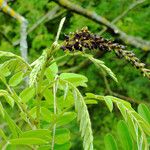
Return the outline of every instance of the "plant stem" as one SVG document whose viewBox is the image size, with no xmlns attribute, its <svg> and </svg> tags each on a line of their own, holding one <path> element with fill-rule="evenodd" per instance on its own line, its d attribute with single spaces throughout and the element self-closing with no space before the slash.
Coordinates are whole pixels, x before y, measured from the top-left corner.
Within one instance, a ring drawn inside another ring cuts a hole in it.
<svg viewBox="0 0 150 150">
<path fill-rule="evenodd" d="M 56 75 L 55 80 L 56 82 L 54 83 L 53 88 L 53 92 L 54 100 L 53 98 L 54 104 L 54 115 L 56 115 L 57 111 L 57 106 L 56 99 L 57 87 L 57 77 Z M 50 149 L 54 150 L 55 138 L 56 124 L 56 122 L 53 127 L 53 131 L 52 140 L 52 148 Z"/>
<path fill-rule="evenodd" d="M 38 83 L 37 81 L 36 95 L 36 101 L 37 105 L 36 110 L 36 118 L 37 128 L 40 128 L 40 110 L 41 106 L 42 92 L 42 84 L 44 76 L 44 73 L 46 68 L 47 62 L 47 58 L 45 62 L 46 63 L 44 63 L 40 72 L 38 76 L 39 76 Z"/>
</svg>

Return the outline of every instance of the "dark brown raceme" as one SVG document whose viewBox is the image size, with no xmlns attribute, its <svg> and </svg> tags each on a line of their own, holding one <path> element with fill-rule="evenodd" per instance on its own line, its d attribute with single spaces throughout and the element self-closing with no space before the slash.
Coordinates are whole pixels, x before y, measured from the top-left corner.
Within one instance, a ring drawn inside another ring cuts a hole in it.
<svg viewBox="0 0 150 150">
<path fill-rule="evenodd" d="M 120 58 L 124 58 L 127 60 L 134 66 L 141 71 L 142 74 L 150 79 L 150 70 L 145 68 L 145 64 L 140 62 L 140 61 L 135 55 L 133 52 L 125 50 L 126 47 L 122 45 L 109 40 L 105 39 L 100 36 L 94 34 L 90 32 L 87 28 L 88 27 L 85 27 L 80 30 L 81 31 L 76 31 L 76 32 L 69 35 L 65 35 L 65 40 L 62 47 L 61 45 L 61 47 L 63 50 L 76 51 L 84 51 L 84 49 L 90 49 L 88 50 L 98 49 L 102 51 L 111 52 L 109 51 L 114 51 L 116 55 L 120 57 Z"/>
</svg>

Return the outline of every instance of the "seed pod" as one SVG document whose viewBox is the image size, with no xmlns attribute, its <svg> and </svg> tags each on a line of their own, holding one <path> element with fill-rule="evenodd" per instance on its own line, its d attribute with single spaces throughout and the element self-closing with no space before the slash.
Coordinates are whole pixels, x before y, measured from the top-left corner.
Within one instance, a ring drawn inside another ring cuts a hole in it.
<svg viewBox="0 0 150 150">
<path fill-rule="evenodd" d="M 125 46 L 118 43 L 116 43 L 112 41 L 105 39 L 102 37 L 95 34 L 93 34 L 89 31 L 87 27 L 85 27 L 80 30 L 75 32 L 76 33 L 70 33 L 69 35 L 65 35 L 65 41 L 62 47 L 60 48 L 64 50 L 74 51 L 73 50 L 83 51 L 83 48 L 86 48 L 90 50 L 99 49 L 100 51 L 111 52 L 109 51 L 114 51 L 116 55 L 120 58 L 124 58 L 128 61 L 134 66 L 138 69 L 146 76 L 150 79 L 150 70 L 145 68 L 145 64 L 140 62 L 140 61 L 135 55 L 132 51 L 126 51 L 125 48 L 126 48 Z"/>
</svg>

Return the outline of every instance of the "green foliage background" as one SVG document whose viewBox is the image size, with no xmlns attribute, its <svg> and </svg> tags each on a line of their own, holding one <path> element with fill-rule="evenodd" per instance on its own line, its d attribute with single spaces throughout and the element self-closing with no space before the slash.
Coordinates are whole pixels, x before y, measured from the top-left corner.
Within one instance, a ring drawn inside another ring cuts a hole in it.
<svg viewBox="0 0 150 150">
<path fill-rule="evenodd" d="M 93 32 L 97 34 L 103 29 L 103 26 L 97 24 L 86 18 L 68 11 L 65 11 L 62 7 L 60 15 L 49 21 L 47 21 L 41 24 L 33 31 L 28 35 L 28 54 L 29 62 L 31 62 L 40 56 L 44 48 L 50 46 L 54 40 L 58 27 L 59 22 L 62 17 L 67 16 L 66 21 L 61 34 L 60 43 L 63 39 L 63 34 L 66 33 L 72 32 L 85 26 L 86 26 Z M 113 53 L 108 53 L 101 58 L 105 63 L 116 75 L 118 79 L 118 84 L 108 77 L 108 83 L 112 91 L 126 97 L 130 97 L 136 101 L 132 102 L 132 106 L 136 109 L 139 102 L 150 103 L 150 85 L 149 80 L 141 76 L 139 72 L 126 62 L 117 58 Z M 104 148 L 104 144 L 103 140 L 105 134 L 111 132 L 114 136 L 116 133 L 116 125 L 120 116 L 117 109 L 110 114 L 108 110 L 102 103 L 97 105 L 88 106 L 89 110 L 94 134 L 94 145 L 97 150 L 99 147 Z M 116 25 L 125 32 L 130 35 L 139 36 L 145 39 L 150 41 L 150 3 L 146 1 L 139 5 L 128 13 L 123 19 L 119 20 Z M 70 0 L 73 2 L 83 7 L 96 12 L 111 21 L 119 15 L 128 8 L 130 4 L 134 2 L 134 0 L 79 0 Z M 28 1 L 22 0 L 16 0 L 8 3 L 12 8 L 22 15 L 28 20 L 29 24 L 29 28 L 41 17 L 48 11 L 53 8 L 57 5 L 53 1 L 47 0 L 32 0 Z M 19 39 L 20 34 L 20 26 L 18 22 L 14 19 L 0 11 L 0 50 L 9 51 L 14 52 L 12 53 L 20 54 L 19 50 L 19 46 L 14 46 L 11 44 Z M 88 87 L 80 90 L 86 92 L 92 92 L 96 94 L 102 95 L 106 95 L 110 94 L 107 88 L 102 75 L 98 72 L 94 65 L 91 64 L 77 72 L 87 76 L 88 80 Z M 129 45 L 127 50 L 132 50 L 142 61 L 146 63 L 148 68 L 150 68 L 150 53 L 136 48 Z M 78 127 L 73 124 L 69 127 L 72 132 L 72 149 L 81 149 L 82 145 L 80 139 L 73 135 L 79 134 Z M 64 65 L 58 64 L 61 71 L 71 67 L 77 66 L 84 60 L 80 58 L 74 58 L 70 57 L 66 63 L 64 59 Z M 107 30 L 103 35 L 103 37 L 114 40 L 118 40 L 118 38 L 111 35 Z M 12 110 L 8 110 L 10 114 L 15 115 Z M 2 35 L 5 35 L 12 43 L 11 43 Z M 62 51 L 57 55 L 61 55 Z M 0 118 L 0 124 L 2 121 Z M 0 83 L 0 87 L 2 86 Z"/>
</svg>

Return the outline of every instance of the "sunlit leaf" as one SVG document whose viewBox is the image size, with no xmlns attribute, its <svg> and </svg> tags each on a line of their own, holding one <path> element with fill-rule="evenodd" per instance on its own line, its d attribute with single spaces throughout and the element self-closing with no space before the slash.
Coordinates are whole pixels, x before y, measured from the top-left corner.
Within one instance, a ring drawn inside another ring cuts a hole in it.
<svg viewBox="0 0 150 150">
<path fill-rule="evenodd" d="M 33 144 L 38 145 L 45 144 L 49 143 L 47 141 L 40 138 L 15 138 L 17 139 L 13 139 L 9 140 L 10 144 L 15 145 L 29 145 Z"/>
<path fill-rule="evenodd" d="M 146 105 L 144 104 L 140 104 L 138 107 L 138 112 L 150 125 L 150 111 Z"/>
<path fill-rule="evenodd" d="M 118 150 L 117 145 L 117 144 L 114 138 L 111 134 L 107 134 L 104 139 L 105 145 L 106 150 Z"/>
<path fill-rule="evenodd" d="M 113 103 L 111 99 L 112 98 L 105 96 L 107 97 L 104 97 L 105 102 L 107 106 L 110 111 L 111 113 L 113 109 Z"/>
<path fill-rule="evenodd" d="M 17 73 L 10 78 L 9 83 L 10 86 L 17 86 L 23 79 L 23 72 L 21 71 Z"/>
<path fill-rule="evenodd" d="M 79 74 L 71 73 L 63 73 L 60 75 L 60 79 L 65 80 L 72 83 L 73 85 L 77 87 L 78 86 L 86 86 L 86 84 L 84 84 L 88 81 L 87 77 L 84 76 Z"/>
<path fill-rule="evenodd" d="M 24 89 L 20 94 L 21 95 L 19 95 L 22 100 L 22 102 L 26 103 L 27 102 L 35 96 L 35 88 L 33 87 L 28 87 Z"/>
<path fill-rule="evenodd" d="M 58 144 L 63 144 L 69 141 L 70 139 L 70 133 L 68 129 L 62 128 L 60 129 L 56 129 L 55 139 L 55 143 Z"/>
<path fill-rule="evenodd" d="M 118 133 L 120 138 L 118 139 L 120 139 L 122 144 L 122 148 L 125 150 L 132 150 L 133 148 L 133 142 L 130 134 L 127 126 L 125 122 L 126 121 L 121 120 L 120 122 L 119 120 L 117 127 Z"/>
</svg>

